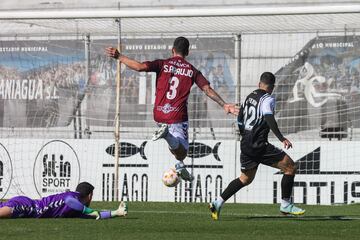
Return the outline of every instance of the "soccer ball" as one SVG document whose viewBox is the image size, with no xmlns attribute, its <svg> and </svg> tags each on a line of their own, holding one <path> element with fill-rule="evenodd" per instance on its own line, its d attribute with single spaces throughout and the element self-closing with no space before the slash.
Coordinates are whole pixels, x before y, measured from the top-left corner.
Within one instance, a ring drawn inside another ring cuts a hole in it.
<svg viewBox="0 0 360 240">
<path fill-rule="evenodd" d="M 177 173 L 175 169 L 172 168 L 167 171 L 165 171 L 163 175 L 162 180 L 165 186 L 170 187 L 174 187 L 180 182 L 180 178 Z"/>
</svg>

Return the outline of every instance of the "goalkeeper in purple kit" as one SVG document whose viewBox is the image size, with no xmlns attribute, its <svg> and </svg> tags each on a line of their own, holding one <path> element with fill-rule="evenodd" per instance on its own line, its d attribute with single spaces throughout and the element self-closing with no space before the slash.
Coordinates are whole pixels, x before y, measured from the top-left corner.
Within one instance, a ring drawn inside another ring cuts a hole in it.
<svg viewBox="0 0 360 240">
<path fill-rule="evenodd" d="M 84 218 L 105 219 L 115 217 L 127 216 L 127 205 L 123 202 L 120 203 L 119 208 L 113 211 L 107 210 L 94 210 L 89 207 L 92 199 L 94 187 L 89 182 L 81 182 L 76 188 L 74 192 L 70 191 L 52 195 L 36 200 L 34 200 L 24 196 L 13 197 L 6 202 L 0 203 L 0 218 Z"/>
</svg>

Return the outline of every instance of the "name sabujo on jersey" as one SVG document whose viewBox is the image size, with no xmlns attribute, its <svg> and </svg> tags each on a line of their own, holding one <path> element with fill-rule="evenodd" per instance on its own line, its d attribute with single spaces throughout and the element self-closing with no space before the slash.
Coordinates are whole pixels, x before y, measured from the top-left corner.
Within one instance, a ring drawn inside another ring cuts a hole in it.
<svg viewBox="0 0 360 240">
<path fill-rule="evenodd" d="M 193 75 L 193 70 L 184 68 L 176 68 L 175 66 L 169 65 L 164 65 L 164 72 L 166 73 L 170 72 L 168 73 L 173 73 L 175 75 L 181 75 L 189 77 L 192 77 Z M 187 64 L 183 64 L 187 66 L 189 65 Z"/>
</svg>

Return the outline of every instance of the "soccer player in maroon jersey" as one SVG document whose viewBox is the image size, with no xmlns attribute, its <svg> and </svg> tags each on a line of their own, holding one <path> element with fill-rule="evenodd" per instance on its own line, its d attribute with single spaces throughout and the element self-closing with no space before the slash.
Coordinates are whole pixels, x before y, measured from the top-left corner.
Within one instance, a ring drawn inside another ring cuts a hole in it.
<svg viewBox="0 0 360 240">
<path fill-rule="evenodd" d="M 128 67 L 136 71 L 154 72 L 157 74 L 156 85 L 156 97 L 153 111 L 154 115 L 154 120 L 158 123 L 159 128 L 155 133 L 153 137 L 153 141 L 163 138 L 168 142 L 170 151 L 178 161 L 175 166 L 177 171 L 181 178 L 187 181 L 192 181 L 193 177 L 186 169 L 183 160 L 185 159 L 189 145 L 188 140 L 188 119 L 187 102 L 191 87 L 194 83 L 209 97 L 217 103 L 224 109 L 226 113 L 237 114 L 239 110 L 235 105 L 226 103 L 210 85 L 209 81 L 195 67 L 185 60 L 189 53 L 189 41 L 184 37 L 179 37 L 175 39 L 172 50 L 172 57 L 168 59 L 160 59 L 152 61 L 139 62 L 120 54 L 116 48 L 110 47 L 106 48 L 106 54 L 110 57 L 117 59 Z"/>
</svg>

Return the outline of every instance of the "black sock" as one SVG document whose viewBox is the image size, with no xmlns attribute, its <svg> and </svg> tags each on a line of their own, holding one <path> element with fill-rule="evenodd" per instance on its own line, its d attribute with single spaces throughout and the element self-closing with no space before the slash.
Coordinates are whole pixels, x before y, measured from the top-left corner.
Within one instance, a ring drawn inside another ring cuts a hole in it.
<svg viewBox="0 0 360 240">
<path fill-rule="evenodd" d="M 290 199 L 294 183 L 294 179 L 295 175 L 286 175 L 284 174 L 281 182 L 282 198 L 283 199 Z"/>
<path fill-rule="evenodd" d="M 240 180 L 238 177 L 231 182 L 230 183 L 220 196 L 225 201 L 227 200 L 238 191 L 243 187 L 244 187 L 244 185 Z"/>
</svg>

